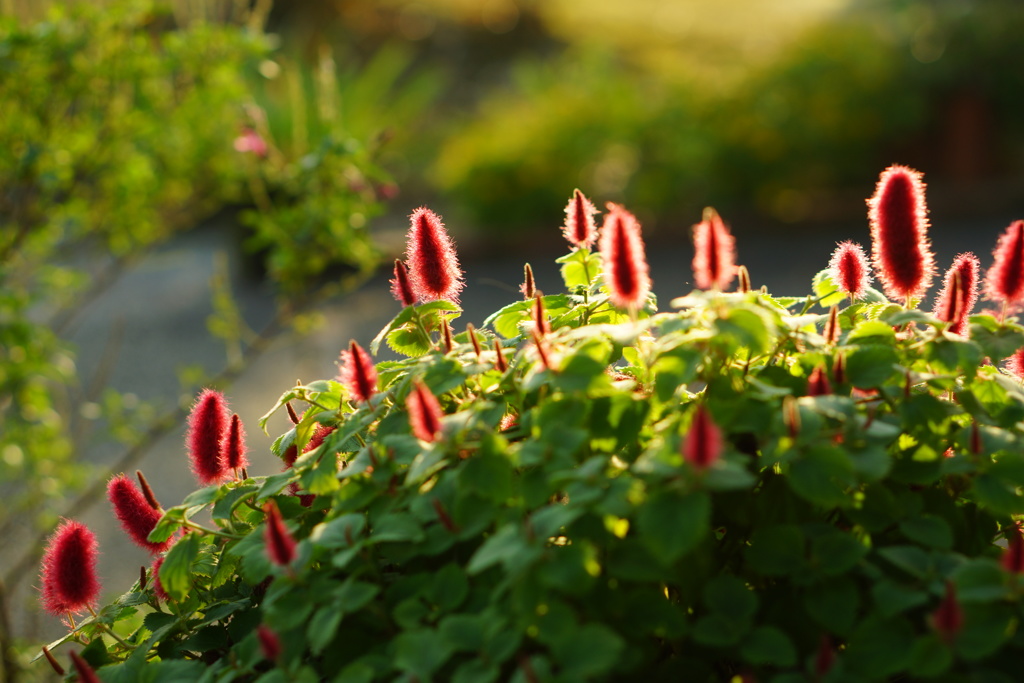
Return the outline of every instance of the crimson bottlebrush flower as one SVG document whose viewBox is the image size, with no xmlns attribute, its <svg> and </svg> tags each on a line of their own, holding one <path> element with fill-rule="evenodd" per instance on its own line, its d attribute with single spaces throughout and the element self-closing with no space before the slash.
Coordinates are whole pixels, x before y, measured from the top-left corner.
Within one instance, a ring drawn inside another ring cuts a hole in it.
<svg viewBox="0 0 1024 683">
<path fill-rule="evenodd" d="M 1006 549 L 1003 553 L 1000 562 L 1003 568 L 1007 571 L 1014 574 L 1020 574 L 1024 573 L 1024 538 L 1019 527 L 1015 525 L 1007 534 L 1008 544 Z"/>
<path fill-rule="evenodd" d="M 396 300 L 404 307 L 408 307 L 416 303 L 416 298 L 413 292 L 409 279 L 408 271 L 404 263 L 399 259 L 395 259 L 394 266 L 394 278 L 390 281 L 391 287 L 391 291 Z"/>
<path fill-rule="evenodd" d="M 979 259 L 971 252 L 957 255 L 952 265 L 945 275 L 943 288 L 937 297 L 933 311 L 939 319 L 950 324 L 948 329 L 952 333 L 963 336 L 968 333 L 968 318 L 975 305 L 978 295 L 978 275 L 980 267 Z"/>
<path fill-rule="evenodd" d="M 166 556 L 161 556 L 156 558 L 151 567 L 151 574 L 154 594 L 161 600 L 167 602 L 171 599 L 166 592 L 160 579 L 159 572 Z"/>
<path fill-rule="evenodd" d="M 503 349 L 499 340 L 495 338 L 494 343 L 494 347 L 496 354 L 495 363 L 495 367 L 499 372 L 503 373 L 507 371 L 509 366 L 504 356 Z"/>
<path fill-rule="evenodd" d="M 336 427 L 318 423 L 303 450 L 303 454 L 321 446 L 326 437 L 335 431 Z"/>
<path fill-rule="evenodd" d="M 843 353 L 837 354 L 833 363 L 832 372 L 835 382 L 840 385 L 846 383 L 845 357 Z"/>
<path fill-rule="evenodd" d="M 122 527 L 132 541 L 153 554 L 161 553 L 168 549 L 173 542 L 169 539 L 160 543 L 148 542 L 148 537 L 162 516 L 160 511 L 152 506 L 143 494 L 128 477 L 122 474 L 110 480 L 107 489 L 107 496 Z"/>
<path fill-rule="evenodd" d="M 227 430 L 229 418 L 225 397 L 220 392 L 206 388 L 198 397 L 188 418 L 188 432 L 186 438 L 190 455 L 191 468 L 200 485 L 206 485 L 218 483 L 227 477 L 229 472 L 221 456 L 221 441 Z"/>
<path fill-rule="evenodd" d="M 724 446 L 723 436 L 719 427 L 714 423 L 709 412 L 703 404 L 699 404 L 696 409 L 688 432 L 682 445 L 682 454 L 686 462 L 701 470 L 711 466 L 721 456 Z"/>
<path fill-rule="evenodd" d="M 232 414 L 227 432 L 222 443 L 223 448 L 222 457 L 225 466 L 232 470 L 239 470 L 249 466 L 244 430 L 238 415 Z"/>
<path fill-rule="evenodd" d="M 524 282 L 520 287 L 520 291 L 523 295 L 525 300 L 529 300 L 535 297 L 536 293 L 536 288 L 534 276 L 532 269 L 529 263 L 524 265 Z"/>
<path fill-rule="evenodd" d="M 339 380 L 344 384 L 355 399 L 366 403 L 377 392 L 377 373 L 374 365 L 368 353 L 352 339 L 349 349 L 341 353 L 341 366 Z"/>
<path fill-rule="evenodd" d="M 458 296 L 464 285 L 462 278 L 464 272 L 460 269 L 453 243 L 440 218 L 426 207 L 420 207 L 411 214 L 411 225 L 407 240 L 407 264 L 412 291 L 420 301 L 446 300 L 454 303 L 458 303 Z"/>
<path fill-rule="evenodd" d="M 600 249 L 604 266 L 605 282 L 608 288 L 610 301 L 618 307 L 635 310 L 642 306 L 650 290 L 651 283 L 640 226 L 635 217 L 621 206 L 613 203 L 608 203 L 609 212 L 606 216 L 601 230 Z"/>
<path fill-rule="evenodd" d="M 272 563 L 281 566 L 288 566 L 293 562 L 296 556 L 296 543 L 287 529 L 275 502 L 271 500 L 265 504 L 263 509 L 266 516 L 266 528 L 264 534 L 264 539 L 267 550 L 267 554 Z"/>
<path fill-rule="evenodd" d="M 831 258 L 829 265 L 829 275 L 833 282 L 839 290 L 856 299 L 862 297 L 870 279 L 868 264 L 866 256 L 861 245 L 848 240 L 838 244 Z"/>
<path fill-rule="evenodd" d="M 406 405 L 409 415 L 410 425 L 415 436 L 423 441 L 432 442 L 436 440 L 441 430 L 441 420 L 443 413 L 437 399 L 429 389 L 420 381 L 416 379 L 412 389 L 406 399 Z"/>
<path fill-rule="evenodd" d="M 985 287 L 986 296 L 991 300 L 1001 302 L 1006 306 L 1014 306 L 1024 302 L 1024 220 L 1017 220 L 1010 225 L 999 239 L 993 254 L 995 261 L 986 274 Z"/>
<path fill-rule="evenodd" d="M 99 677 L 91 667 L 77 652 L 71 651 L 69 654 L 78 679 L 79 683 L 100 683 Z"/>
<path fill-rule="evenodd" d="M 872 241 L 873 265 L 885 292 L 890 298 L 906 300 L 921 295 L 927 290 L 934 272 L 934 260 L 927 235 L 928 223 L 923 184 L 920 173 L 905 166 L 893 165 L 882 172 L 875 193 L 868 201 Z"/>
<path fill-rule="evenodd" d="M 1020 348 L 1006 360 L 1006 370 L 1022 380 L 1024 380 L 1024 347 Z"/>
<path fill-rule="evenodd" d="M 550 323 L 546 314 L 542 298 L 539 296 L 535 296 L 532 308 L 532 315 L 534 327 L 540 335 L 550 334 L 551 330 Z"/>
<path fill-rule="evenodd" d="M 596 225 L 593 216 L 598 212 L 594 205 L 583 194 L 580 190 L 576 189 L 565 210 L 566 216 L 563 231 L 565 237 L 575 248 L 589 248 L 597 239 Z"/>
<path fill-rule="evenodd" d="M 937 609 L 930 616 L 930 621 L 932 626 L 941 638 L 948 643 L 954 640 L 963 627 L 964 617 L 962 609 L 957 599 L 955 587 L 952 582 L 947 580 L 945 594 Z"/>
<path fill-rule="evenodd" d="M 44 609 L 57 617 L 93 608 L 97 601 L 100 590 L 100 585 L 96 576 L 97 546 L 95 535 L 84 525 L 74 520 L 64 519 L 47 542 L 41 565 L 41 599 Z"/>
<path fill-rule="evenodd" d="M 832 393 L 832 388 L 827 375 L 823 367 L 818 365 L 812 372 L 808 379 L 807 396 L 817 396 L 828 395 Z"/>
<path fill-rule="evenodd" d="M 282 650 L 281 642 L 276 632 L 264 624 L 259 624 L 257 628 L 257 637 L 262 655 L 267 661 L 276 662 L 280 657 Z"/>
<path fill-rule="evenodd" d="M 723 290 L 730 284 L 736 272 L 735 259 L 735 240 L 716 211 L 709 207 L 705 209 L 702 222 L 693 227 L 695 253 L 692 265 L 696 284 L 699 288 Z"/>
</svg>

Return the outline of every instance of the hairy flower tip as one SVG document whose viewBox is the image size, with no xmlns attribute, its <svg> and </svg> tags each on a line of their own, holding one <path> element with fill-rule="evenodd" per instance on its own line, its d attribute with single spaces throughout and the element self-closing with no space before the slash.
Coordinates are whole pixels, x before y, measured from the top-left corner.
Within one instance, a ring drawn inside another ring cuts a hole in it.
<svg viewBox="0 0 1024 683">
<path fill-rule="evenodd" d="M 244 430 L 239 415 L 232 413 L 227 432 L 222 442 L 223 451 L 222 458 L 226 467 L 232 470 L 239 470 L 249 466 Z"/>
<path fill-rule="evenodd" d="M 264 505 L 263 509 L 266 516 L 266 526 L 264 537 L 268 556 L 272 563 L 281 566 L 288 566 L 293 562 L 296 556 L 296 543 L 287 529 L 275 502 L 271 500 Z"/>
<path fill-rule="evenodd" d="M 335 431 L 336 427 L 318 423 L 303 450 L 303 453 L 309 452 L 317 448 L 322 445 L 327 436 Z"/>
<path fill-rule="evenodd" d="M 927 235 L 928 223 L 922 174 L 905 166 L 893 165 L 882 172 L 874 195 L 868 200 L 872 247 L 873 265 L 885 292 L 890 298 L 907 300 L 923 294 L 929 286 L 934 273 L 934 258 Z"/>
<path fill-rule="evenodd" d="M 818 366 L 813 370 L 808 379 L 807 396 L 815 396 L 830 395 L 833 391 L 827 375 L 823 366 Z"/>
<path fill-rule="evenodd" d="M 714 289 L 723 290 L 729 285 L 736 273 L 735 258 L 735 240 L 716 211 L 709 207 L 704 210 L 703 220 L 693 227 L 695 254 L 692 264 L 696 285 L 702 289 Z"/>
<path fill-rule="evenodd" d="M 423 441 L 432 442 L 436 440 L 441 431 L 441 420 L 443 413 L 437 399 L 425 384 L 416 379 L 412 389 L 406 399 L 406 405 L 409 415 L 410 425 L 415 436 Z"/>
<path fill-rule="evenodd" d="M 394 278 L 390 281 L 392 294 L 395 298 L 404 308 L 416 304 L 416 299 L 409 278 L 408 270 L 406 266 L 400 259 L 396 259 L 394 263 Z"/>
<path fill-rule="evenodd" d="M 535 297 L 537 291 L 533 272 L 529 262 L 524 265 L 524 282 L 520 287 L 520 291 L 523 295 L 525 300 L 529 300 Z"/>
<path fill-rule="evenodd" d="M 420 301 L 446 300 L 457 304 L 459 295 L 464 286 L 463 277 L 452 241 L 439 217 L 426 207 L 420 207 L 411 214 L 411 225 L 407 240 L 407 263 L 412 291 Z"/>
<path fill-rule="evenodd" d="M 597 240 L 597 231 L 594 216 L 598 211 L 591 202 L 579 189 L 575 189 L 573 195 L 565 209 L 566 216 L 563 231 L 565 237 L 575 248 L 588 248 Z"/>
<path fill-rule="evenodd" d="M 153 591 L 157 598 L 167 603 L 170 599 L 169 595 L 166 592 L 160 579 L 160 570 L 166 556 L 161 556 L 156 558 L 151 567 L 151 575 L 153 587 Z"/>
<path fill-rule="evenodd" d="M 699 404 L 696 409 L 690 427 L 682 446 L 682 453 L 685 460 L 698 469 L 703 470 L 710 466 L 721 456 L 724 445 L 723 437 L 720 428 L 714 423 L 709 412 L 703 404 Z"/>
<path fill-rule="evenodd" d="M 944 285 L 936 300 L 933 312 L 940 320 L 949 323 L 949 331 L 954 334 L 965 336 L 969 333 L 968 318 L 978 298 L 978 276 L 980 268 L 980 260 L 970 252 L 957 255 L 952 265 L 944 277 Z"/>
<path fill-rule="evenodd" d="M 229 424 L 229 415 L 225 398 L 220 392 L 206 388 L 198 397 L 188 418 L 188 431 L 186 439 L 190 455 L 191 468 L 200 485 L 218 484 L 230 474 L 222 458 L 221 443 Z"/>
<path fill-rule="evenodd" d="M 930 616 L 931 625 L 942 639 L 948 643 L 952 642 L 962 629 L 964 621 L 963 611 L 957 599 L 955 587 L 952 582 L 947 580 L 945 594 L 938 607 Z"/>
<path fill-rule="evenodd" d="M 988 299 L 1001 302 L 1008 306 L 1018 305 L 1024 302 L 1024 220 L 1016 220 L 1007 228 L 999 239 L 993 252 L 994 262 L 986 274 L 985 285 L 985 292 Z"/>
<path fill-rule="evenodd" d="M 257 628 L 257 637 L 262 655 L 267 661 L 276 662 L 279 658 L 282 651 L 281 643 L 277 633 L 268 626 L 264 624 L 259 624 Z"/>
<path fill-rule="evenodd" d="M 99 677 L 89 664 L 77 652 L 71 651 L 69 655 L 79 683 L 100 683 Z"/>
<path fill-rule="evenodd" d="M 96 576 L 97 542 L 94 534 L 84 525 L 74 520 L 64 519 L 47 542 L 41 564 L 41 601 L 45 610 L 56 616 L 77 613 L 96 605 L 101 587 Z"/>
<path fill-rule="evenodd" d="M 114 512 L 122 527 L 134 543 L 154 554 L 161 553 L 168 549 L 172 543 L 171 539 L 160 543 L 148 542 L 148 537 L 162 516 L 161 512 L 150 504 L 144 495 L 129 478 L 122 474 L 110 480 L 107 489 L 107 495 Z"/>
<path fill-rule="evenodd" d="M 1022 380 L 1024 380 L 1024 347 L 1020 348 L 1006 360 L 1006 370 Z"/>
<path fill-rule="evenodd" d="M 605 281 L 609 291 L 609 297 L 613 304 L 621 308 L 636 310 L 642 306 L 651 288 L 651 283 L 640 226 L 635 217 L 621 206 L 613 203 L 608 203 L 608 211 L 601 230 L 600 249 L 604 266 Z"/>
<path fill-rule="evenodd" d="M 549 320 L 545 310 L 543 300 L 539 295 L 534 298 L 532 309 L 532 315 L 534 326 L 539 335 L 551 334 L 551 328 Z"/>
<path fill-rule="evenodd" d="M 831 258 L 829 265 L 829 274 L 833 282 L 839 290 L 856 299 L 862 297 L 870 280 L 868 262 L 862 246 L 849 240 L 838 244 Z"/>
<path fill-rule="evenodd" d="M 1024 537 L 1019 526 L 1015 525 L 1007 532 L 1008 545 L 1001 558 L 1001 565 L 1008 572 L 1015 574 L 1024 574 Z"/>
<path fill-rule="evenodd" d="M 377 374 L 375 366 L 367 352 L 356 342 L 352 340 L 348 349 L 341 354 L 341 365 L 339 379 L 347 388 L 353 397 L 358 401 L 367 402 L 377 392 Z"/>
</svg>

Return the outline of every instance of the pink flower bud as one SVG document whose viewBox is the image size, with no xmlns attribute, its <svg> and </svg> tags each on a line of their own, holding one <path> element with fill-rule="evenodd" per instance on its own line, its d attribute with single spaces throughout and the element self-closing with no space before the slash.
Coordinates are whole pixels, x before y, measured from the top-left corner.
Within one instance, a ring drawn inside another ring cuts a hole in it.
<svg viewBox="0 0 1024 683">
<path fill-rule="evenodd" d="M 217 391 L 206 389 L 198 396 L 188 419 L 188 432 L 186 438 L 190 454 L 191 468 L 200 485 L 216 484 L 228 477 L 229 471 L 221 457 L 221 442 L 228 426 L 229 416 L 224 395 Z"/>
<path fill-rule="evenodd" d="M 524 281 L 520 288 L 525 300 L 529 300 L 535 297 L 536 293 L 536 288 L 533 271 L 529 263 L 524 265 Z"/>
<path fill-rule="evenodd" d="M 100 585 L 96 576 L 97 544 L 95 536 L 85 525 L 73 520 L 64 519 L 50 538 L 45 549 L 41 565 L 41 600 L 45 610 L 56 616 L 77 613 L 94 607 L 98 600 Z"/>
<path fill-rule="evenodd" d="M 1024 574 L 1024 538 L 1019 527 L 1015 525 L 1007 534 L 1008 541 L 1008 545 L 1001 558 L 1001 565 L 1008 572 L 1015 574 Z"/>
<path fill-rule="evenodd" d="M 268 146 L 264 139 L 252 128 L 247 127 L 243 129 L 242 134 L 234 140 L 233 145 L 235 150 L 242 153 L 251 153 L 261 158 L 266 158 L 268 151 Z"/>
<path fill-rule="evenodd" d="M 79 683 L 100 683 L 99 677 L 87 662 L 76 652 L 73 651 L 69 653 L 74 668 L 78 678 Z"/>
<path fill-rule="evenodd" d="M 277 662 L 281 654 L 282 650 L 281 642 L 276 632 L 266 625 L 261 623 L 257 628 L 257 638 L 259 642 L 261 652 L 266 660 L 273 662 Z"/>
<path fill-rule="evenodd" d="M 720 429 L 713 421 L 709 412 L 703 404 L 698 404 L 693 416 L 689 431 L 685 437 L 682 448 L 684 460 L 700 470 L 706 469 L 719 459 L 723 451 L 724 446 L 723 437 Z"/>
<path fill-rule="evenodd" d="M 162 516 L 161 512 L 152 506 L 143 494 L 128 477 L 122 474 L 110 480 L 107 489 L 107 496 L 122 527 L 134 543 L 154 554 L 163 553 L 174 542 L 169 539 L 160 543 L 148 542 L 148 537 Z"/>
<path fill-rule="evenodd" d="M 936 299 L 933 312 L 940 320 L 949 323 L 949 332 L 966 337 L 968 330 L 968 318 L 975 305 L 978 294 L 978 274 L 981 264 L 973 253 L 963 253 L 956 257 L 953 264 L 945 275 L 943 288 Z"/>
<path fill-rule="evenodd" d="M 426 385 L 416 379 L 412 389 L 406 399 L 406 405 L 409 415 L 410 425 L 415 436 L 423 441 L 432 442 L 436 440 L 441 430 L 441 419 L 443 414 L 438 401 Z"/>
<path fill-rule="evenodd" d="M 651 284 L 644 246 L 639 224 L 634 216 L 618 204 L 608 203 L 608 211 L 601 231 L 600 246 L 606 284 L 611 302 L 621 308 L 636 310 L 642 307 L 650 290 Z"/>
<path fill-rule="evenodd" d="M 839 244 L 833 254 L 829 265 L 830 277 L 839 290 L 857 299 L 863 295 L 870 278 L 868 268 L 867 258 L 861 246 L 851 241 L 846 241 Z"/>
<path fill-rule="evenodd" d="M 937 609 L 931 614 L 930 619 L 931 624 L 942 640 L 951 644 L 963 627 L 964 617 L 962 609 L 957 600 L 955 587 L 951 581 L 947 581 L 944 596 Z"/>
<path fill-rule="evenodd" d="M 817 396 L 828 395 L 832 393 L 832 388 L 823 366 L 818 366 L 812 372 L 808 379 L 807 396 Z"/>
<path fill-rule="evenodd" d="M 993 301 L 1001 302 L 1006 306 L 1013 306 L 1024 303 L 1024 220 L 1017 220 L 1010 225 L 999 239 L 993 254 L 995 261 L 986 274 L 985 287 L 986 296 Z"/>
<path fill-rule="evenodd" d="M 153 590 L 157 598 L 165 602 L 169 602 L 170 598 L 166 592 L 159 577 L 160 569 L 166 556 L 161 556 L 156 558 L 151 567 L 151 575 L 153 582 Z"/>
<path fill-rule="evenodd" d="M 566 239 L 576 248 L 588 248 L 597 240 L 597 230 L 593 216 L 597 211 L 593 204 L 583 194 L 580 190 L 576 189 L 565 210 L 566 217 L 563 232 Z"/>
<path fill-rule="evenodd" d="M 542 298 L 539 296 L 535 296 L 532 308 L 532 315 L 534 326 L 539 335 L 543 335 L 550 334 L 551 330 L 550 323 L 546 314 Z"/>
<path fill-rule="evenodd" d="M 377 392 L 377 375 L 375 367 L 368 353 L 352 339 L 349 349 L 341 354 L 341 367 L 339 379 L 347 388 L 356 401 L 367 402 Z"/>
<path fill-rule="evenodd" d="M 235 471 L 249 466 L 244 430 L 238 414 L 232 414 L 227 434 L 222 443 L 223 448 L 222 459 L 227 468 Z"/>
<path fill-rule="evenodd" d="M 1024 380 L 1024 347 L 1020 348 L 1006 360 L 1006 370 L 1022 380 Z"/>
<path fill-rule="evenodd" d="M 263 507 L 266 518 L 266 526 L 264 537 L 268 556 L 271 562 L 279 566 L 288 566 L 293 562 L 296 556 L 296 543 L 285 526 L 284 521 L 276 504 L 273 500 L 269 500 Z"/>
<path fill-rule="evenodd" d="M 457 304 L 459 295 L 464 286 L 463 273 L 459 266 L 453 243 L 440 218 L 425 206 L 415 210 L 411 216 L 411 225 L 407 240 L 407 263 L 412 290 L 418 299 L 424 301 L 447 300 Z"/>
<path fill-rule="evenodd" d="M 416 304 L 416 298 L 413 292 L 409 279 L 408 271 L 404 263 L 397 258 L 394 263 L 394 278 L 390 281 L 391 287 L 391 291 L 396 300 L 405 307 Z"/>
<path fill-rule="evenodd" d="M 934 260 L 927 235 L 928 223 L 923 184 L 920 173 L 904 166 L 894 165 L 882 172 L 875 193 L 868 201 L 872 240 L 873 264 L 887 296 L 907 301 L 911 298 L 923 295 L 929 286 L 934 272 Z"/>
<path fill-rule="evenodd" d="M 715 210 L 709 207 L 705 209 L 702 222 L 693 227 L 695 254 L 692 264 L 696 284 L 698 288 L 723 290 L 729 285 L 736 273 L 735 258 L 735 240 Z"/>
</svg>

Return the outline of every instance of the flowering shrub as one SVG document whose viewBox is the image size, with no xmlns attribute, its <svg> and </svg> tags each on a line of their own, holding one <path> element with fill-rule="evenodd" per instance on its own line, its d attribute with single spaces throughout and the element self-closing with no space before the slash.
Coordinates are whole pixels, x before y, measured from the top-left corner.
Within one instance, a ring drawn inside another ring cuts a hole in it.
<svg viewBox="0 0 1024 683">
<path fill-rule="evenodd" d="M 477 328 L 454 333 L 461 273 L 440 219 L 425 208 L 413 213 L 409 259 L 395 264 L 395 295 L 407 304 L 371 344 L 370 353 L 385 343 L 406 358 L 378 363 L 355 341 L 344 350 L 340 377 L 292 387 L 270 409 L 287 411 L 294 426 L 272 443 L 284 470 L 264 476 L 227 466 L 240 455 L 222 395 L 204 391 L 193 412 L 188 446 L 201 488 L 154 520 L 156 498 L 117 478 L 111 486 L 114 509 L 134 540 L 158 555 L 129 592 L 77 623 L 71 613 L 97 598 L 88 562 L 68 567 L 70 522 L 58 530 L 43 565 L 43 599 L 74 626 L 46 655 L 70 639 L 76 672 L 92 670 L 103 680 L 415 681 L 680 680 L 844 681 L 939 677 L 1013 681 L 1024 645 L 1015 628 L 1023 614 L 1024 541 L 1016 520 L 1024 511 L 1024 398 L 1020 375 L 1024 328 L 1009 316 L 1024 278 L 1024 222 L 1011 225 L 985 278 L 1002 311 L 970 315 L 979 282 L 958 260 L 934 314 L 915 307 L 931 264 L 920 177 L 907 169 L 888 170 L 872 202 L 875 275 L 900 299 L 895 304 L 871 286 L 863 248 L 847 242 L 814 281 L 814 295 L 790 299 L 751 289 L 725 224 L 712 210 L 697 227 L 696 280 L 711 287 L 675 299 L 661 312 L 651 294 L 639 222 L 621 206 L 610 205 L 595 254 L 591 204 L 578 192 L 569 204 L 565 232 L 574 249 L 559 261 L 566 291 L 523 299 L 501 308 Z M 725 292 L 736 275 L 740 291 Z"/>
</svg>

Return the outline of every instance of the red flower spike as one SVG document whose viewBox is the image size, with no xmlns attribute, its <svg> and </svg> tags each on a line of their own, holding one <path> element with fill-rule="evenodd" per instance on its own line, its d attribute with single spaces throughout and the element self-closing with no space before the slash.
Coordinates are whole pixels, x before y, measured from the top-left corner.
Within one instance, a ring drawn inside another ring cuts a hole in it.
<svg viewBox="0 0 1024 683">
<path fill-rule="evenodd" d="M 140 470 L 136 470 L 136 476 L 140 484 L 141 491 L 147 502 L 154 510 L 162 510 L 162 506 L 160 505 L 146 479 L 142 472 Z"/>
<path fill-rule="evenodd" d="M 930 619 L 931 624 L 942 640 L 948 644 L 953 641 L 962 629 L 964 620 L 963 611 L 957 600 L 955 587 L 951 581 L 947 581 L 944 596 L 937 609 L 931 614 Z"/>
<path fill-rule="evenodd" d="M 875 193 L 868 201 L 872 241 L 873 264 L 887 296 L 906 301 L 923 294 L 929 286 L 934 272 L 934 260 L 927 235 L 928 223 L 923 184 L 920 173 L 905 166 L 893 165 L 882 172 Z"/>
<path fill-rule="evenodd" d="M 968 252 L 956 256 L 952 265 L 945 275 L 943 288 L 937 297 L 933 311 L 937 318 L 950 324 L 948 330 L 954 334 L 966 336 L 969 331 L 967 320 L 978 298 L 978 275 L 981 261 L 973 254 Z"/>
<path fill-rule="evenodd" d="M 838 305 L 833 305 L 830 309 L 829 316 L 823 331 L 823 335 L 827 344 L 832 345 L 837 344 L 841 330 L 841 328 L 838 317 Z"/>
<path fill-rule="evenodd" d="M 139 585 L 140 591 L 145 590 L 148 582 L 147 571 L 145 566 L 140 566 L 140 570 Z"/>
<path fill-rule="evenodd" d="M 276 632 L 266 625 L 261 623 L 257 627 L 257 637 L 262 655 L 267 660 L 273 662 L 277 662 L 281 654 L 282 650 L 281 642 Z"/>
<path fill-rule="evenodd" d="M 294 444 L 289 445 L 283 454 L 282 459 L 285 464 L 285 469 L 291 468 L 298 457 L 298 452 L 297 445 L 293 443 Z"/>
<path fill-rule="evenodd" d="M 394 263 L 394 278 L 390 281 L 391 287 L 391 291 L 396 300 L 404 307 L 412 306 L 417 302 L 410 283 L 408 271 L 405 265 L 400 259 L 396 259 Z"/>
<path fill-rule="evenodd" d="M 838 289 L 855 299 L 862 297 L 870 279 L 868 264 L 866 256 L 861 245 L 850 241 L 844 241 L 838 245 L 831 258 L 829 266 L 829 275 Z"/>
<path fill-rule="evenodd" d="M 110 480 L 107 489 L 107 496 L 113 508 L 114 513 L 124 530 L 134 543 L 154 554 L 162 553 L 172 545 L 173 541 L 169 539 L 161 543 L 151 543 L 147 538 L 163 515 L 160 511 L 151 506 L 144 495 L 129 478 L 122 474 Z"/>
<path fill-rule="evenodd" d="M 1007 371 L 1011 373 L 1020 379 L 1024 381 L 1024 346 L 1006 360 L 1007 361 L 1006 366 Z"/>
<path fill-rule="evenodd" d="M 495 338 L 494 343 L 494 347 L 496 354 L 495 363 L 495 367 L 499 372 L 503 373 L 507 371 L 509 367 L 504 355 L 503 349 L 499 340 Z"/>
<path fill-rule="evenodd" d="M 78 678 L 79 683 L 100 683 L 100 679 L 96 673 L 86 661 L 77 652 L 71 651 L 69 655 Z"/>
<path fill-rule="evenodd" d="M 636 310 L 642 306 L 651 288 L 651 283 L 640 226 L 635 217 L 620 205 L 608 203 L 609 212 L 606 216 L 601 230 L 600 247 L 604 268 L 605 282 L 609 292 L 609 297 L 613 304 L 623 309 Z"/>
<path fill-rule="evenodd" d="M 407 264 L 412 291 L 420 301 L 446 300 L 457 304 L 459 295 L 464 286 L 463 272 L 460 268 L 452 240 L 446 231 L 440 218 L 426 207 L 415 209 L 410 218 L 411 224 L 407 240 Z"/>
<path fill-rule="evenodd" d="M 336 430 L 336 427 L 318 423 L 304 448 L 302 452 L 305 453 L 313 450 L 321 445 L 324 441 L 326 437 Z"/>
<path fill-rule="evenodd" d="M 153 563 L 150 571 L 153 583 L 153 591 L 157 598 L 166 602 L 170 601 L 170 597 L 166 592 L 159 577 L 159 572 L 165 558 L 165 556 L 159 556 Z"/>
<path fill-rule="evenodd" d="M 783 420 L 789 435 L 793 439 L 797 439 L 801 430 L 801 419 L 799 409 L 795 399 L 791 396 L 785 396 L 783 402 Z"/>
<path fill-rule="evenodd" d="M 221 441 L 228 426 L 229 416 L 224 395 L 217 391 L 206 389 L 198 396 L 188 419 L 188 431 L 186 439 L 190 455 L 191 468 L 200 485 L 216 484 L 228 477 L 229 471 L 221 457 Z"/>
<path fill-rule="evenodd" d="M 1024 538 L 1019 527 L 1015 525 L 1007 532 L 1008 544 L 1006 549 L 1003 553 L 1000 561 L 1003 568 L 1008 572 L 1014 574 L 1024 574 Z"/>
<path fill-rule="evenodd" d="M 469 322 L 466 329 L 467 335 L 472 346 L 478 361 L 482 353 L 482 349 L 476 334 L 474 326 Z"/>
<path fill-rule="evenodd" d="M 245 433 L 238 414 L 232 414 L 227 433 L 223 442 L 223 449 L 222 458 L 228 469 L 237 470 L 248 466 L 247 451 L 245 443 Z"/>
<path fill-rule="evenodd" d="M 971 453 L 977 455 L 982 453 L 983 449 L 983 441 L 980 429 L 977 421 L 973 421 L 972 423 L 969 442 L 969 448 Z"/>
<path fill-rule="evenodd" d="M 546 314 L 542 298 L 539 296 L 535 296 L 532 308 L 532 315 L 534 327 L 541 336 L 551 333 L 550 323 Z"/>
<path fill-rule="evenodd" d="M 1006 306 L 1014 306 L 1024 302 L 1024 220 L 1016 220 L 1006 229 L 999 239 L 993 252 L 994 262 L 986 274 L 985 287 L 986 296 L 991 300 L 1001 302 Z"/>
<path fill-rule="evenodd" d="M 833 378 L 836 384 L 843 384 L 846 382 L 845 369 L 845 355 L 841 353 L 837 354 L 833 363 L 832 372 Z"/>
<path fill-rule="evenodd" d="M 271 562 L 279 566 L 287 567 L 293 562 L 296 556 L 296 543 L 288 531 L 276 503 L 272 499 L 265 504 L 263 509 L 266 516 L 266 528 L 264 534 L 264 538 L 267 550 L 267 554 Z"/>
<path fill-rule="evenodd" d="M 699 404 L 696 409 L 688 432 L 682 445 L 682 453 L 684 460 L 699 470 L 703 470 L 709 467 L 720 458 L 724 447 L 723 437 L 720 429 L 714 422 L 703 404 Z"/>
<path fill-rule="evenodd" d="M 523 295 L 525 300 L 529 300 L 535 297 L 537 292 L 532 268 L 529 263 L 524 265 L 524 282 L 520 287 L 520 291 Z"/>
<path fill-rule="evenodd" d="M 429 389 L 421 381 L 416 380 L 412 389 L 406 399 L 406 405 L 409 415 L 410 425 L 415 436 L 423 441 L 432 442 L 436 440 L 441 431 L 441 420 L 443 413 L 437 399 Z"/>
<path fill-rule="evenodd" d="M 732 280 L 736 272 L 735 259 L 735 240 L 715 210 L 709 207 L 705 209 L 702 222 L 693 227 L 695 254 L 692 264 L 696 284 L 701 289 L 709 289 L 724 290 Z"/>
<path fill-rule="evenodd" d="M 377 374 L 375 366 L 367 352 L 352 339 L 349 349 L 341 353 L 341 367 L 338 381 L 345 385 L 355 400 L 367 403 L 377 390 Z"/>
<path fill-rule="evenodd" d="M 64 676 L 66 672 L 62 666 L 57 661 L 47 647 L 44 645 L 42 648 L 42 653 L 54 671 L 60 676 Z"/>
<path fill-rule="evenodd" d="M 41 601 L 46 611 L 56 616 L 63 616 L 69 613 L 78 613 L 96 605 L 101 587 L 96 576 L 97 546 L 95 535 L 84 525 L 74 520 L 64 519 L 47 542 L 41 564 Z"/>
<path fill-rule="evenodd" d="M 741 293 L 749 292 L 751 288 L 751 282 L 748 269 L 743 264 L 737 267 L 737 274 L 738 284 L 737 291 Z"/>
<path fill-rule="evenodd" d="M 563 232 L 566 239 L 576 248 L 588 248 L 597 240 L 597 233 L 595 221 L 593 215 L 598 212 L 594 205 L 583 194 L 580 190 L 576 189 L 565 210 L 566 217 Z"/>
<path fill-rule="evenodd" d="M 550 371 L 555 371 L 544 344 L 543 339 L 536 329 L 532 330 L 532 335 L 539 359 L 545 368 Z"/>
<path fill-rule="evenodd" d="M 808 379 L 807 396 L 815 396 L 830 395 L 832 392 L 832 388 L 823 366 L 818 366 L 812 372 Z"/>
<path fill-rule="evenodd" d="M 815 680 L 821 680 L 831 671 L 835 664 L 836 657 L 836 653 L 828 634 L 822 634 L 819 641 L 819 645 L 814 664 Z"/>
</svg>

